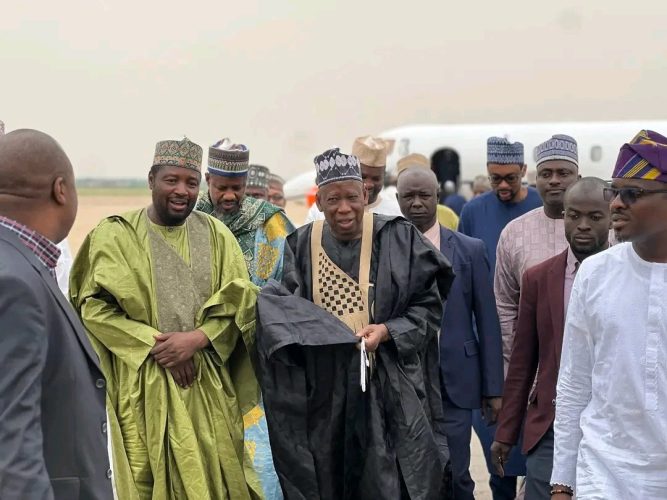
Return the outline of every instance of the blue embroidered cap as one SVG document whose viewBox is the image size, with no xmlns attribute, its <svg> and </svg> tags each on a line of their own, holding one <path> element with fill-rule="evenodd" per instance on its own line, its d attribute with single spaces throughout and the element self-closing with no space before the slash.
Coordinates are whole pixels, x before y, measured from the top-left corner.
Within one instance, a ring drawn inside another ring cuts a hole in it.
<svg viewBox="0 0 667 500">
<path fill-rule="evenodd" d="M 523 144 L 519 142 L 511 143 L 507 139 L 498 137 L 490 137 L 487 141 L 487 163 L 508 164 L 513 164 L 524 165 L 524 148 Z"/>
</svg>

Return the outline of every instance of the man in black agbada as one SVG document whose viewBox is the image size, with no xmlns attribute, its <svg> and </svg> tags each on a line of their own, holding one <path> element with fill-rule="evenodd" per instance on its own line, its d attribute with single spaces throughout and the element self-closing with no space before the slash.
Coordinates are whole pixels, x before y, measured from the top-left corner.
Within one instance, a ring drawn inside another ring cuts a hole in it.
<svg viewBox="0 0 667 500">
<path fill-rule="evenodd" d="M 443 419 L 438 370 L 438 336 L 443 302 L 453 279 L 449 262 L 424 239 L 417 229 L 404 219 L 364 213 L 366 192 L 363 186 L 357 158 L 333 149 L 315 158 L 318 187 L 317 203 L 326 220 L 306 225 L 287 237 L 282 285 L 271 281 L 259 297 L 257 341 L 263 394 L 275 466 L 287 499 L 447 499 L 448 487 L 444 472 L 448 454 L 442 426 Z M 360 365 L 368 359 L 367 370 Z"/>
</svg>

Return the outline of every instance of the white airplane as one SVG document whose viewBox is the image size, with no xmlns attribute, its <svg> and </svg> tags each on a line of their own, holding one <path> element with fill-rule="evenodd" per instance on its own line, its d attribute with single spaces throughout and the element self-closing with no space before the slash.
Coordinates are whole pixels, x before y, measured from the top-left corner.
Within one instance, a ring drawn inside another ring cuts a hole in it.
<svg viewBox="0 0 667 500">
<path fill-rule="evenodd" d="M 649 129 L 667 135 L 667 121 L 645 120 L 634 121 L 525 123 L 442 125 L 413 125 L 390 129 L 378 135 L 383 138 L 396 140 L 393 149 L 387 160 L 387 172 L 392 173 L 399 159 L 411 153 L 420 153 L 431 159 L 432 167 L 441 181 L 458 179 L 460 186 L 469 183 L 478 175 L 486 175 L 486 140 L 492 136 L 505 137 L 512 142 L 519 141 L 524 144 L 525 160 L 530 170 L 534 170 L 535 158 L 535 147 L 555 134 L 568 134 L 578 141 L 580 172 L 583 176 L 594 176 L 606 179 L 610 177 L 619 150 L 622 144 L 629 141 L 640 129 Z M 312 169 L 289 180 L 284 187 L 287 199 L 303 199 L 315 184 L 315 173 Z"/>
</svg>

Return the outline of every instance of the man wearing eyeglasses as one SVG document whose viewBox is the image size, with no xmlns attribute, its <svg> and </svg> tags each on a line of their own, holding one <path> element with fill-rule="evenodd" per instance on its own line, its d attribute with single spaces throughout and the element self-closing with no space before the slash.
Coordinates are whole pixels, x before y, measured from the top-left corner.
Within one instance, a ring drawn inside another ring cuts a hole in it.
<svg viewBox="0 0 667 500">
<path fill-rule="evenodd" d="M 470 200 L 463 208 L 459 225 L 459 231 L 466 235 L 483 240 L 486 245 L 491 272 L 493 273 L 496 265 L 496 247 L 503 228 L 513 220 L 542 205 L 538 192 L 535 189 L 521 185 L 526 172 L 523 144 L 519 142 L 511 143 L 506 138 L 490 137 L 487 142 L 487 169 L 492 190 Z M 525 476 L 525 460 L 518 450 L 514 450 L 505 464 L 504 478 L 497 475 L 491 461 L 490 450 L 495 432 L 494 424 L 498 414 L 497 410 L 487 411 L 483 418 L 480 410 L 473 410 L 473 427 L 481 442 L 490 476 L 490 485 L 494 500 L 513 499 L 516 493 L 517 476 Z"/>
<path fill-rule="evenodd" d="M 667 138 L 652 131 L 641 131 L 634 139 L 622 147 L 614 170 L 611 188 L 604 192 L 611 205 L 611 218 L 616 237 L 622 243 L 583 262 L 574 281 L 566 322 L 557 390 L 554 461 L 551 483 L 553 500 L 569 500 L 575 492 L 578 499 L 607 498 L 663 499 L 667 491 L 667 348 L 667 198 Z"/>
<path fill-rule="evenodd" d="M 542 205 L 542 202 L 536 190 L 522 185 L 526 170 L 523 144 L 519 142 L 511 143 L 506 138 L 490 137 L 487 142 L 487 168 L 491 190 L 472 199 L 462 209 L 458 231 L 466 235 L 485 241 L 492 273 L 495 268 L 496 248 L 500 234 L 505 226 L 514 219 Z"/>
</svg>

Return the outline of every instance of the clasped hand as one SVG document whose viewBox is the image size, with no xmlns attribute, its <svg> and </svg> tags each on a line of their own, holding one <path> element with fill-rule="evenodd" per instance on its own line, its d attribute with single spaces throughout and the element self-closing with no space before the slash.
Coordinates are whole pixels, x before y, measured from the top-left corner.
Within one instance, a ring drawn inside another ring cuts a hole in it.
<svg viewBox="0 0 667 500">
<path fill-rule="evenodd" d="M 182 387 L 187 387 L 191 386 L 195 378 L 195 369 L 193 357 L 196 352 L 206 347 L 209 342 L 205 334 L 200 330 L 196 330 L 189 332 L 171 332 L 159 334 L 154 336 L 156 343 L 150 353 L 154 360 L 164 368 L 169 370 L 174 378 L 175 382 Z"/>
</svg>

